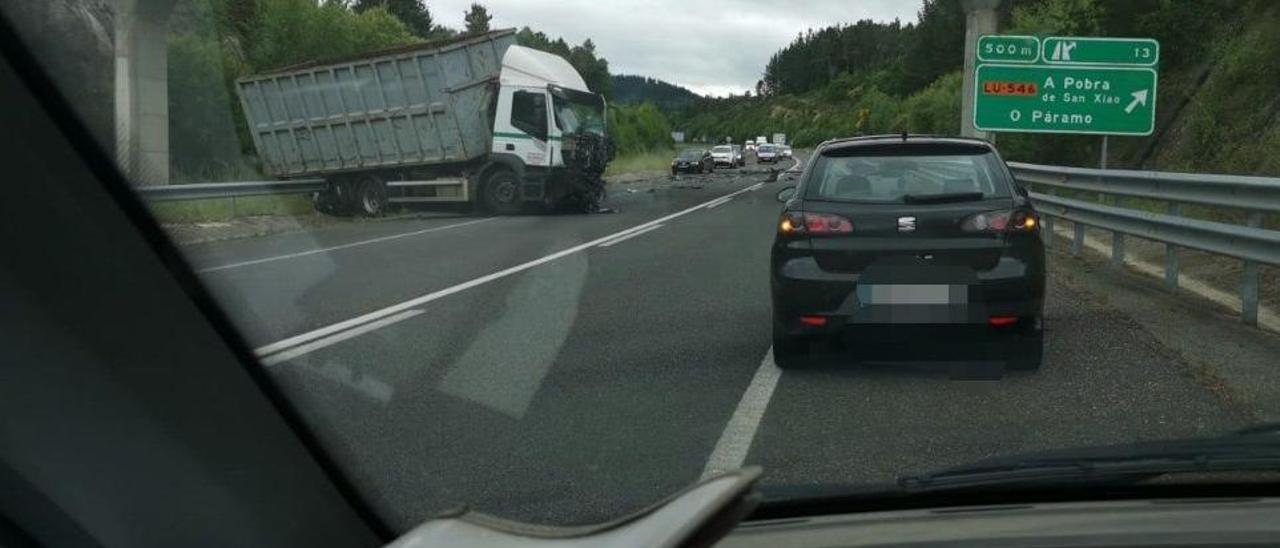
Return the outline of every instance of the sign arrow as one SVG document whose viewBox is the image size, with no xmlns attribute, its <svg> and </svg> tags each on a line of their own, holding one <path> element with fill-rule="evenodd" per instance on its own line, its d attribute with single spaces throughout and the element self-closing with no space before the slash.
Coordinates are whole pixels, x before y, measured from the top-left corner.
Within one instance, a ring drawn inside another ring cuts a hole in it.
<svg viewBox="0 0 1280 548">
<path fill-rule="evenodd" d="M 1130 114 L 1139 105 L 1145 106 L 1147 102 L 1150 91 L 1145 89 L 1137 91 L 1131 93 L 1133 100 L 1128 104 L 1124 110 L 1126 114 Z"/>
</svg>

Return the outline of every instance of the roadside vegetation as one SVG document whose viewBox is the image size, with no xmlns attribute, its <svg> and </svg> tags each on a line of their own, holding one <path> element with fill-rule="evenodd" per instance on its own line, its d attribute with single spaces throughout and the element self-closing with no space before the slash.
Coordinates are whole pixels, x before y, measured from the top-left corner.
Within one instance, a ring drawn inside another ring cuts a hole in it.
<svg viewBox="0 0 1280 548">
<path fill-rule="evenodd" d="M 294 216 L 312 214 L 314 210 L 309 195 L 256 196 L 228 199 L 212 199 L 153 203 L 148 206 L 157 220 L 164 224 L 216 222 L 224 222 L 236 218 L 267 215 Z"/>
</svg>

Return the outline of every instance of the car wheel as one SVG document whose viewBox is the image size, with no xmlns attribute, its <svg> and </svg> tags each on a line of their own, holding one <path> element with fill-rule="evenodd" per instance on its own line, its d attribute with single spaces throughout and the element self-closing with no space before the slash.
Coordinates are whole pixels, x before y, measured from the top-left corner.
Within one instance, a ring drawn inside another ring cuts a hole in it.
<svg viewBox="0 0 1280 548">
<path fill-rule="evenodd" d="M 1043 358 L 1043 350 L 1044 330 L 1039 326 L 1040 322 L 1038 318 L 1033 324 L 1029 326 L 1021 336 L 1008 347 L 1010 353 L 1007 358 L 1007 369 L 1017 371 L 1034 371 L 1040 368 Z"/>
<path fill-rule="evenodd" d="M 808 340 L 784 333 L 775 324 L 772 339 L 772 348 L 774 363 L 781 369 L 785 369 L 802 367 L 809 362 L 810 352 L 810 344 Z"/>
<path fill-rule="evenodd" d="M 500 215 L 510 215 L 520 212 L 521 204 L 519 197 L 519 179 L 513 172 L 503 169 L 491 174 L 483 187 L 482 197 L 485 208 L 489 213 Z"/>
</svg>

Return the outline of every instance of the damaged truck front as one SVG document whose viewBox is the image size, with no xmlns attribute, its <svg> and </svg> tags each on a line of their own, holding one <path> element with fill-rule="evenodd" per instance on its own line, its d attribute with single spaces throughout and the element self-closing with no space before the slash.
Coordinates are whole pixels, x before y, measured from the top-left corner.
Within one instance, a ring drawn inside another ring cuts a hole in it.
<svg viewBox="0 0 1280 548">
<path fill-rule="evenodd" d="M 328 63 L 311 63 L 239 80 L 238 90 L 255 147 L 267 174 L 281 178 L 325 178 L 325 190 L 314 196 L 318 210 L 340 214 L 380 215 L 389 204 L 432 203 L 469 203 L 494 214 L 512 214 L 531 207 L 594 212 L 604 195 L 603 173 L 614 152 L 607 132 L 605 100 L 588 89 L 582 78 L 563 57 L 515 45 L 515 31 L 503 30 L 453 40 L 416 45 Z"/>
</svg>

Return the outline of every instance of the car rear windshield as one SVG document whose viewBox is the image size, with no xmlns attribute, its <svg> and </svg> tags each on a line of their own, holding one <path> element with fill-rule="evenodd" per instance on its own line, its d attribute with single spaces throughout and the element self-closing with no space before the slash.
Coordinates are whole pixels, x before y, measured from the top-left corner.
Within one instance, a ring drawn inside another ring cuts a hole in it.
<svg viewBox="0 0 1280 548">
<path fill-rule="evenodd" d="M 713 152 L 720 153 L 732 153 L 732 148 L 728 146 L 718 146 L 713 148 Z"/>
<path fill-rule="evenodd" d="M 700 150 L 686 150 L 681 152 L 679 156 L 680 159 L 700 159 L 704 151 Z"/>
<path fill-rule="evenodd" d="M 773 152 L 776 148 L 772 145 L 762 145 L 758 148 L 763 152 Z"/>
<path fill-rule="evenodd" d="M 1010 186 L 995 154 L 981 149 L 967 148 L 931 150 L 896 150 L 866 146 L 865 150 L 850 153 L 847 149 L 822 153 L 817 159 L 806 183 L 805 198 L 815 200 L 878 203 L 903 203 L 906 198 L 956 194 L 981 193 L 981 199 L 1010 196 Z"/>
</svg>

